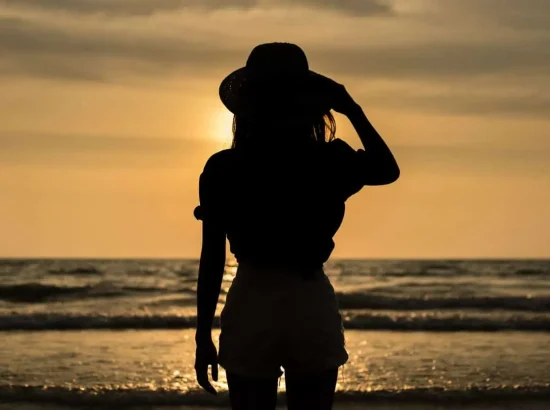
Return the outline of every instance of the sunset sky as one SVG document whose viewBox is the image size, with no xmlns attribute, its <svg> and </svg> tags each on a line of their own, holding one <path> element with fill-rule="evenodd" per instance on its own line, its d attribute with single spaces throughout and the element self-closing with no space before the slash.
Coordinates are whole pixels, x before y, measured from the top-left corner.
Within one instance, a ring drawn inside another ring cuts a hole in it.
<svg viewBox="0 0 550 410">
<path fill-rule="evenodd" d="M 403 172 L 400 180 L 391 186 L 366 188 L 348 202 L 347 218 L 336 238 L 334 257 L 420 258 L 459 257 L 550 257 L 550 0 L 240 0 L 0 0 L 0 257 L 199 257 L 202 226 L 191 215 L 198 200 L 198 177 L 208 156 L 229 145 L 231 117 L 218 99 L 218 85 L 225 75 L 244 64 L 251 49 L 262 42 L 285 41 L 300 44 L 308 55 L 311 68 L 344 83 L 393 150 Z M 338 116 L 338 136 L 358 149 L 361 144 L 346 119 Z"/>
</svg>

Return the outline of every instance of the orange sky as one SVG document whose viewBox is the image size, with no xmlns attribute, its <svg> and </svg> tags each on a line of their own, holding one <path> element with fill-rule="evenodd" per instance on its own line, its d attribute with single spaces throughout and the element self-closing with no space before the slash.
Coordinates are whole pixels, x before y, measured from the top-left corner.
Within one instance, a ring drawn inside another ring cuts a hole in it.
<svg viewBox="0 0 550 410">
<path fill-rule="evenodd" d="M 550 78 L 550 2 L 543 0 L 521 0 L 501 8 L 502 0 L 291 1 L 95 0 L 12 0 L 0 6 L 0 257 L 197 257 L 200 249 L 200 223 L 193 219 L 192 211 L 197 202 L 197 179 L 208 155 L 229 145 L 231 117 L 217 98 L 217 88 L 224 75 L 244 64 L 252 47 L 260 42 L 289 41 L 302 45 L 308 55 L 311 67 L 345 84 L 394 151 L 402 170 L 402 178 L 391 186 L 366 188 L 349 201 L 346 219 L 336 238 L 335 257 L 550 257 Z M 338 117 L 338 136 L 358 148 L 360 143 L 345 118 Z"/>
</svg>

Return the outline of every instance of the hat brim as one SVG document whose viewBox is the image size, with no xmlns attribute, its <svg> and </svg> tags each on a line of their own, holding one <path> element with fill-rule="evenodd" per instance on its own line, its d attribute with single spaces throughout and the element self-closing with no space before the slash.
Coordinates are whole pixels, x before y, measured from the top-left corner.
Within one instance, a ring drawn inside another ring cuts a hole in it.
<svg viewBox="0 0 550 410">
<path fill-rule="evenodd" d="M 329 112 L 331 108 L 331 104 L 325 90 L 324 84 L 331 80 L 324 76 L 310 70 L 300 82 L 300 88 L 293 91 L 288 97 L 288 105 L 306 112 L 317 114 L 325 114 Z M 242 67 L 229 74 L 221 83 L 219 89 L 219 95 L 222 102 L 228 110 L 237 115 L 253 115 L 258 109 L 257 102 L 250 98 L 249 88 L 249 74 L 246 67 Z M 284 110 L 285 101 L 281 101 L 280 104 Z"/>
</svg>

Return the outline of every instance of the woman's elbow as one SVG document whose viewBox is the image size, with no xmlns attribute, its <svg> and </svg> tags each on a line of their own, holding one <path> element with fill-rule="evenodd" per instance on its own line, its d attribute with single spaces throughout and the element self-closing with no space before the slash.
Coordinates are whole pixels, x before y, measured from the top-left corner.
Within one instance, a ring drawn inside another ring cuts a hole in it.
<svg viewBox="0 0 550 410">
<path fill-rule="evenodd" d="M 388 181 L 387 184 L 390 184 L 398 180 L 400 176 L 400 169 L 398 165 L 396 164 L 389 172 L 388 170 L 387 181 Z"/>
<path fill-rule="evenodd" d="M 375 177 L 368 178 L 370 181 L 365 185 L 388 185 L 393 183 L 399 179 L 400 175 L 400 169 L 396 164 L 395 167 L 388 168 L 381 172 L 377 172 Z"/>
</svg>

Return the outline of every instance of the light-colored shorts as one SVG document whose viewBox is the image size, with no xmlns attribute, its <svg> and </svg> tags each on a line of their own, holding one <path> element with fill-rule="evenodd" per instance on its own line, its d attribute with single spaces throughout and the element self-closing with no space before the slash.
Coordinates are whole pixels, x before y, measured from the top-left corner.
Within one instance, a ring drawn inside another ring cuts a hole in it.
<svg viewBox="0 0 550 410">
<path fill-rule="evenodd" d="M 312 278 L 305 279 L 298 270 L 267 268 L 261 268 L 241 264 L 228 293 L 225 306 L 221 314 L 221 328 L 219 352 L 219 363 L 226 371 L 246 376 L 257 377 L 278 377 L 282 374 L 281 366 L 287 371 L 307 373 L 321 371 L 341 366 L 349 359 L 346 351 L 342 321 L 333 287 L 322 269 L 315 272 Z"/>
</svg>

